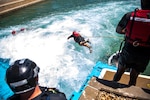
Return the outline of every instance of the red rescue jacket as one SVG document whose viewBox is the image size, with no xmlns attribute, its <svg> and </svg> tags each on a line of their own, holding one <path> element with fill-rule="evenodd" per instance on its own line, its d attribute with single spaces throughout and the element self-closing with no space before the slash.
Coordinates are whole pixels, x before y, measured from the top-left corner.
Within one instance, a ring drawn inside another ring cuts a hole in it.
<svg viewBox="0 0 150 100">
<path fill-rule="evenodd" d="M 74 31 L 73 34 L 73 36 L 78 37 L 81 35 L 79 33 Z"/>
<path fill-rule="evenodd" d="M 132 12 L 131 16 L 126 28 L 127 29 L 126 33 L 127 41 L 132 43 L 136 41 L 138 43 L 140 43 L 138 45 L 146 47 L 148 47 L 146 46 L 150 47 L 150 18 L 148 17 L 150 17 L 149 13 L 150 15 L 150 10 L 137 10 L 136 12 Z M 134 23 L 133 21 L 134 18 Z M 132 26 L 132 30 L 131 28 Z"/>
</svg>

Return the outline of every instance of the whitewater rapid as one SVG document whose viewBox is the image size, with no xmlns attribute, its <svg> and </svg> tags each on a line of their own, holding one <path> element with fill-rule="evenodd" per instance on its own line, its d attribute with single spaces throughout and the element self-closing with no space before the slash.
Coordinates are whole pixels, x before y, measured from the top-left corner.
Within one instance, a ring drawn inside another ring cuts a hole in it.
<svg viewBox="0 0 150 100">
<path fill-rule="evenodd" d="M 107 62 L 108 57 L 115 51 L 119 49 L 119 42 L 123 40 L 123 36 L 116 34 L 115 29 L 118 22 L 125 12 L 131 11 L 137 7 L 139 7 L 138 0 L 134 1 L 126 1 L 106 2 L 102 2 L 90 4 L 82 6 L 78 6 L 74 9 L 67 11 L 62 12 L 58 12 L 30 20 L 27 21 L 22 24 L 6 27 L 0 30 L 0 35 L 3 36 L 0 40 L 0 58 L 10 59 L 10 63 L 18 59 L 27 58 L 31 59 L 31 60 L 35 61 L 40 68 L 39 78 L 39 84 L 43 86 L 60 88 L 60 91 L 64 91 L 68 99 L 74 91 L 78 91 L 81 86 L 92 69 L 96 62 L 100 60 L 100 61 Z M 73 39 L 67 40 L 67 37 L 72 34 L 72 33 L 75 30 L 81 33 L 81 35 L 85 37 L 85 39 L 90 39 L 93 50 L 93 53 L 90 54 L 88 48 L 79 46 Z M 18 30 L 22 28 L 25 28 L 26 30 L 15 35 L 10 34 L 12 30 Z"/>
</svg>

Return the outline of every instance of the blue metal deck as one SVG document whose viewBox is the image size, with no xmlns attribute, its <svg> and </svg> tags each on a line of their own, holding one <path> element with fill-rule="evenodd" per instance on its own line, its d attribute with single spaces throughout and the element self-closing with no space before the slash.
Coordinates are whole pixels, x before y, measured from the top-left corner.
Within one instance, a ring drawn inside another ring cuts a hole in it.
<svg viewBox="0 0 150 100">
<path fill-rule="evenodd" d="M 114 66 L 111 66 L 107 64 L 100 61 L 98 61 L 95 66 L 94 66 L 92 71 L 91 72 L 87 77 L 84 83 L 81 87 L 79 91 L 77 92 L 73 92 L 73 93 L 69 100 L 78 100 L 80 97 L 83 91 L 88 84 L 89 80 L 93 77 L 96 76 L 94 77 L 99 77 L 99 76 L 101 73 L 102 69 L 106 68 L 114 70 L 118 69 Z"/>
</svg>

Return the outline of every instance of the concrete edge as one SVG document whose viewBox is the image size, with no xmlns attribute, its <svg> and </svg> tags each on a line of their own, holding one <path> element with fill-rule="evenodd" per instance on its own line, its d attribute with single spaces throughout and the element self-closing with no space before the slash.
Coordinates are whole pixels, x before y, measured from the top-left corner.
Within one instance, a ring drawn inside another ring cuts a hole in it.
<svg viewBox="0 0 150 100">
<path fill-rule="evenodd" d="M 18 6 L 17 6 L 13 8 L 8 9 L 0 12 L 0 15 L 3 15 L 12 11 L 23 8 L 24 7 L 26 7 L 40 2 L 44 1 L 46 0 L 38 0 L 28 3 Z"/>
</svg>

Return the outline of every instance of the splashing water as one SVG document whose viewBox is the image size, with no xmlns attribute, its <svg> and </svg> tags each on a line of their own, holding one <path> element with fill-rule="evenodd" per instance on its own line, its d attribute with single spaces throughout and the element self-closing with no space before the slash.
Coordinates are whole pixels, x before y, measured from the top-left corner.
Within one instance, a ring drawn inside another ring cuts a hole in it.
<svg viewBox="0 0 150 100">
<path fill-rule="evenodd" d="M 65 11 L 55 11 L 51 13 L 44 14 L 34 19 L 28 19 L 25 21 L 20 21 L 20 24 L 6 25 L 0 31 L 0 49 L 1 47 L 0 54 L 0 58 L 10 59 L 10 63 L 17 59 L 28 58 L 36 62 L 40 68 L 39 79 L 39 84 L 43 86 L 51 87 L 55 87 L 59 89 L 65 93 L 68 99 L 74 91 L 78 91 L 81 86 L 90 72 L 95 63 L 100 60 L 106 62 L 109 56 L 114 52 L 119 49 L 119 41 L 123 40 L 123 36 L 118 35 L 115 33 L 115 29 L 118 22 L 123 15 L 125 13 L 139 7 L 139 2 L 135 1 L 114 1 L 100 2 L 97 0 L 94 1 L 97 3 L 91 3 L 84 5 L 77 6 L 69 9 L 62 9 Z M 93 52 L 94 53 L 90 54 L 88 48 L 79 46 L 73 39 L 67 40 L 67 37 L 75 30 L 79 31 L 87 40 L 89 38 L 92 43 Z M 15 36 L 11 35 L 11 30 L 18 30 L 22 28 L 28 29 L 15 35 Z M 16 13 L 16 16 L 20 14 L 21 12 Z M 1 95 L 3 96 L 4 93 L 0 92 Z M 37 6 L 33 6 L 32 9 Z M 4 21 L 0 23 L 6 23 Z M 25 11 L 28 9 L 24 9 Z"/>
</svg>

